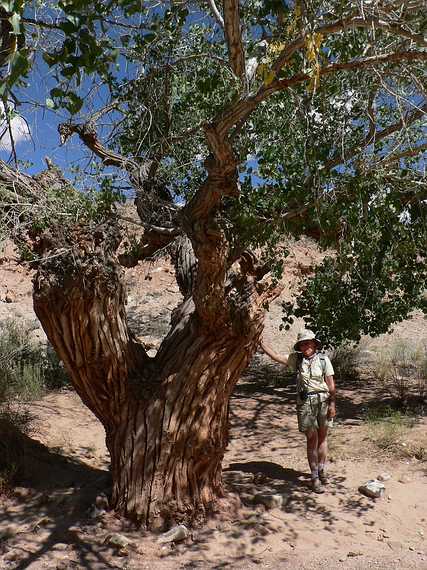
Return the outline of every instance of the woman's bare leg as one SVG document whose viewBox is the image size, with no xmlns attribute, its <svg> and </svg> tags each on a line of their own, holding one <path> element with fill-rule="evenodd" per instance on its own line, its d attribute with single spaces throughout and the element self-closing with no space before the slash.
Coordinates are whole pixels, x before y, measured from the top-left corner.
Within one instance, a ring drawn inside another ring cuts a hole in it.
<svg viewBox="0 0 427 570">
<path fill-rule="evenodd" d="M 318 477 L 318 467 L 319 463 L 318 454 L 318 430 L 310 430 L 306 432 L 307 444 L 307 457 L 311 472 L 313 478 Z"/>
</svg>

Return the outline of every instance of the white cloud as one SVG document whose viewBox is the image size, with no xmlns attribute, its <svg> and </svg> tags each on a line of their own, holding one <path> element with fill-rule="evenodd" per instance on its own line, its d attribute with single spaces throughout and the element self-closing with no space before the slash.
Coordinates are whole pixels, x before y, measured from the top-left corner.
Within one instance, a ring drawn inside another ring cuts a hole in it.
<svg viewBox="0 0 427 570">
<path fill-rule="evenodd" d="M 15 146 L 22 142 L 26 142 L 30 140 L 30 133 L 29 128 L 25 120 L 20 115 L 16 115 L 11 119 L 10 126 L 10 131 L 8 125 L 8 124 L 5 118 L 4 109 L 4 105 L 0 101 L 0 150 L 10 152 L 12 149 L 11 133 L 12 131 L 12 136 Z"/>
</svg>

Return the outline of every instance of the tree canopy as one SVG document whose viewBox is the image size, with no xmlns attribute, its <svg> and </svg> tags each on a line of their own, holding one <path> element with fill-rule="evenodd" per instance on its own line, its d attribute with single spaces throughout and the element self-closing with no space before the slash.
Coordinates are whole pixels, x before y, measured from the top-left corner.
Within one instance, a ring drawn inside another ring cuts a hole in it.
<svg viewBox="0 0 427 570">
<path fill-rule="evenodd" d="M 204 183 L 209 155 L 220 161 L 232 156 L 239 174 L 238 188 L 219 189 L 220 206 L 215 216 L 230 245 L 229 268 L 246 248 L 256 249 L 277 275 L 286 267 L 285 236 L 309 235 L 330 251 L 293 304 L 285 305 L 285 326 L 294 315 L 303 316 L 330 344 L 359 338 L 361 333 L 380 334 L 417 307 L 425 310 L 426 256 L 425 114 L 427 109 L 424 80 L 427 43 L 423 2 L 415 1 L 294 1 L 149 1 L 121 0 L 117 2 L 72 0 L 29 3 L 21 0 L 0 1 L 2 82 L 0 92 L 9 121 L 33 86 L 35 68 L 51 70 L 44 99 L 36 102 L 50 112 L 66 112 L 70 117 L 59 126 L 62 143 L 75 134 L 97 159 L 95 167 L 102 198 L 88 210 L 98 219 L 111 209 L 125 187 L 139 196 L 138 211 L 149 236 L 156 236 L 156 247 L 146 247 L 148 236 L 135 256 L 144 257 L 186 229 L 182 213 Z M 68 193 L 63 200 L 79 212 L 90 207 Z"/>
</svg>

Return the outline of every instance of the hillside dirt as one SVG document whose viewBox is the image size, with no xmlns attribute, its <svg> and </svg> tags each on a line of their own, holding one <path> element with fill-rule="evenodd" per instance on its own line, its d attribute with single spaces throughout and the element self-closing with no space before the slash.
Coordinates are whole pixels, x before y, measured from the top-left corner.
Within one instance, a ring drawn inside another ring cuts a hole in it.
<svg viewBox="0 0 427 570">
<path fill-rule="evenodd" d="M 71 389 L 52 393 L 28 407 L 33 419 L 31 433 L 19 439 L 19 451 L 25 459 L 26 471 L 16 488 L 0 495 L 0 570 L 87 569 L 240 569 L 269 568 L 303 570 L 316 568 L 371 569 L 426 569 L 427 497 L 427 429 L 424 415 L 398 425 L 366 421 L 366 410 L 388 400 L 378 385 L 365 374 L 362 380 L 338 379 L 338 416 L 330 435 L 330 481 L 323 495 L 314 495 L 310 490 L 303 435 L 298 434 L 292 386 L 283 381 L 283 369 L 258 353 L 236 388 L 231 401 L 231 439 L 224 461 L 224 474 L 229 498 L 204 527 L 191 529 L 190 536 L 183 542 L 162 545 L 157 536 L 134 528 L 105 511 L 103 493 L 109 486 L 108 458 L 102 427 Z M 139 338 L 155 350 L 168 327 L 170 312 L 180 299 L 171 266 L 164 260 L 127 270 L 129 322 Z M 21 319 L 32 324 L 34 338 L 45 339 L 31 307 L 31 271 L 17 265 L 13 249 L 0 254 L 0 319 Z M 374 357 L 386 344 L 399 339 L 425 344 L 427 323 L 422 315 L 414 315 L 412 319 L 399 324 L 391 336 L 364 340 L 365 353 Z M 279 299 L 272 304 L 266 320 L 265 339 L 276 351 L 288 352 L 302 323 L 297 321 L 287 334 L 278 331 L 281 309 Z M 308 243 L 296 244 L 286 270 L 286 283 L 283 298 L 289 298 L 296 277 L 309 270 L 320 257 Z M 358 492 L 359 486 L 385 472 L 390 475 L 383 498 L 371 499 Z M 283 505 L 270 509 L 253 503 L 257 493 L 279 494 Z M 131 541 L 124 550 L 110 544 L 113 533 L 119 533 Z"/>
</svg>

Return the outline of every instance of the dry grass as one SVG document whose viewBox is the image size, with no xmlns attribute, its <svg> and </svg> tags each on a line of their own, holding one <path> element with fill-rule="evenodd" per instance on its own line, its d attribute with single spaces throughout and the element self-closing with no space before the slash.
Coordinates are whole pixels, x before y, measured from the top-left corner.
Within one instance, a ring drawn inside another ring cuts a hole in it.
<svg viewBox="0 0 427 570">
<path fill-rule="evenodd" d="M 380 352 L 376 361 L 372 367 L 372 375 L 381 383 L 385 393 L 386 393 L 396 400 L 399 404 L 403 406 L 407 405 L 410 399 L 416 397 L 421 403 L 425 399 L 427 383 L 427 347 L 422 345 L 416 345 L 407 341 L 399 341 L 390 345 Z"/>
<path fill-rule="evenodd" d="M 23 439 L 31 430 L 31 416 L 27 408 L 27 404 L 39 398 L 50 389 L 60 387 L 67 383 L 67 377 L 55 354 L 49 346 L 38 344 L 31 341 L 31 328 L 10 319 L 0 325 L 0 494 L 8 493 L 16 479 L 20 477 L 27 468 L 25 464 L 25 454 L 23 450 Z"/>
<path fill-rule="evenodd" d="M 56 355 L 51 347 L 31 341 L 31 327 L 13 320 L 8 320 L 0 325 L 0 405 L 12 401 L 28 402 L 40 398 L 48 389 L 57 388 L 68 384 L 67 376 Z"/>
</svg>

